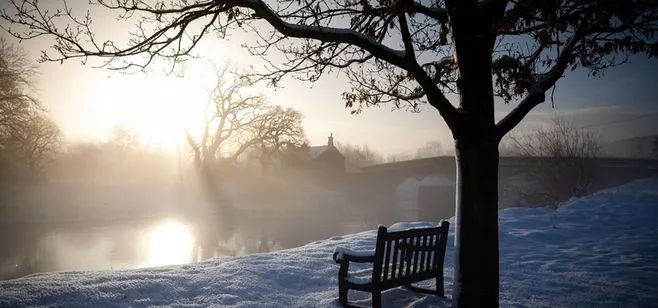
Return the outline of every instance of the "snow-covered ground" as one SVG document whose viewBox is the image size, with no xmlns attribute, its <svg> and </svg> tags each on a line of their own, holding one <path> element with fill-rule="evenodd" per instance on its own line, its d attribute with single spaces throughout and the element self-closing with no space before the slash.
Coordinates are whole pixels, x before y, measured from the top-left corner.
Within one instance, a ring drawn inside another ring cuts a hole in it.
<svg viewBox="0 0 658 308">
<path fill-rule="evenodd" d="M 500 211 L 500 235 L 501 302 L 502 306 L 555 307 L 645 307 L 658 306 L 658 178 L 641 180 L 571 201 L 554 214 L 543 208 L 512 208 Z M 123 271 L 48 273 L 0 282 L 0 306 L 46 305 L 63 306 L 103 306 L 184 305 L 201 306 L 226 305 L 252 307 L 257 306 L 301 306 L 308 307 L 337 305 L 337 265 L 330 259 L 334 248 L 340 246 L 359 251 L 372 250 L 376 232 L 369 231 L 356 234 L 335 237 L 292 249 L 269 253 L 215 259 L 195 264 Z M 416 294 L 404 289 L 389 290 L 382 295 L 387 306 L 438 307 L 450 306 L 454 248 L 448 244 L 445 268 L 447 299 Z M 350 293 L 350 298 L 368 303 L 367 295 Z M 421 226 L 428 223 L 408 223 L 397 227 Z M 449 244 L 454 239 L 451 229 Z"/>
</svg>

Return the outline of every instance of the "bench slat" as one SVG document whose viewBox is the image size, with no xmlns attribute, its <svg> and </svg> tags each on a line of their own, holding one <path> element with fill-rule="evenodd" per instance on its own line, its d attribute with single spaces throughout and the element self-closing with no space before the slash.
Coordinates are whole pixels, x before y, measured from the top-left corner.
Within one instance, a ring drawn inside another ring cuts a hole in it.
<svg viewBox="0 0 658 308">
<path fill-rule="evenodd" d="M 388 280 L 389 267 L 389 263 L 391 251 L 392 250 L 391 243 L 390 241 L 386 241 L 385 246 L 385 254 L 383 263 L 384 268 L 381 280 L 382 281 Z"/>
<path fill-rule="evenodd" d="M 434 250 L 430 250 L 427 252 L 428 254 L 425 265 L 428 270 L 432 269 L 431 265 L 432 265 L 431 260 L 434 254 Z M 435 236 L 433 235 L 429 237 L 428 241 L 428 245 L 433 246 L 431 245 L 435 245 L 435 241 L 434 240 Z"/>
<path fill-rule="evenodd" d="M 412 272 L 413 262 L 414 251 L 411 251 L 411 255 L 407 256 L 407 265 L 406 267 L 405 276 L 410 276 L 411 272 Z M 414 240 L 414 238 L 410 238 L 409 237 L 408 242 L 410 245 L 415 245 Z"/>
<path fill-rule="evenodd" d="M 394 280 L 396 278 L 395 273 L 396 275 L 397 263 L 397 259 L 399 251 L 398 247 L 399 241 L 398 239 L 397 239 L 393 241 L 393 252 L 392 250 L 393 255 L 392 264 L 392 268 L 390 280 Z"/>
<path fill-rule="evenodd" d="M 412 253 L 414 254 L 413 269 L 413 274 L 417 273 L 418 271 L 418 266 L 419 252 L 420 251 L 416 250 Z M 420 244 L 420 237 L 415 237 L 414 240 L 415 241 L 414 245 L 419 246 Z"/>
<path fill-rule="evenodd" d="M 427 252 L 425 251 L 420 251 L 421 254 L 419 266 L 419 271 L 421 271 L 421 272 L 425 270 L 425 260 Z M 427 244 L 427 236 L 423 236 L 422 239 L 421 245 L 424 246 L 428 245 Z"/>
<path fill-rule="evenodd" d="M 400 249 L 400 263 L 398 267 L 398 278 L 403 276 L 404 272 L 404 260 L 408 257 L 405 255 L 405 251 L 404 249 Z M 409 239 L 403 239 L 402 242 L 405 243 L 404 247 L 408 247 L 407 246 L 409 243 Z"/>
</svg>

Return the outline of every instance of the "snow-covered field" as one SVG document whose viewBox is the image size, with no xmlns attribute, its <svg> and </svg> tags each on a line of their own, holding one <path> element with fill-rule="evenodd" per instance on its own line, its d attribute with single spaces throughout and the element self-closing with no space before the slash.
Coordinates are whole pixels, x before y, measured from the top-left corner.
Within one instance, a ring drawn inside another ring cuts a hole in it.
<svg viewBox="0 0 658 308">
<path fill-rule="evenodd" d="M 553 214 L 545 209 L 512 208 L 500 211 L 500 231 L 501 305 L 518 307 L 645 307 L 658 306 L 658 178 L 637 181 L 572 201 Z M 49 273 L 0 282 L 0 306 L 48 305 L 59 306 L 123 306 L 168 305 L 216 306 L 225 305 L 253 307 L 270 306 L 301 306 L 308 307 L 337 305 L 337 266 L 330 258 L 336 245 L 356 250 L 370 250 L 374 247 L 375 231 L 369 231 L 352 235 L 338 236 L 306 245 L 302 247 L 270 253 L 221 258 L 195 264 L 124 271 Z M 445 268 L 447 299 L 441 299 L 434 296 L 418 295 L 404 289 L 389 290 L 382 295 L 385 306 L 440 307 L 449 306 L 452 287 L 453 246 L 448 244 Z M 349 297 L 368 304 L 368 296 L 354 292 Z M 426 223 L 408 223 L 397 227 L 419 226 Z M 453 240 L 452 229 L 449 244 Z"/>
</svg>

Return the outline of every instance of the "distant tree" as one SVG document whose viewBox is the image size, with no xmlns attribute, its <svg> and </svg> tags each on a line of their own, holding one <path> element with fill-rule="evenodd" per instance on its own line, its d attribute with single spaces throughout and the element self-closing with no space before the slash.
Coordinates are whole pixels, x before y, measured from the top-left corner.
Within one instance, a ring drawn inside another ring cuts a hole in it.
<svg viewBox="0 0 658 308">
<path fill-rule="evenodd" d="M 187 142 L 194 154 L 194 162 L 197 170 L 208 173 L 215 169 L 220 161 L 235 162 L 245 151 L 259 142 L 254 137 L 254 126 L 261 121 L 261 117 L 267 110 L 263 97 L 256 95 L 244 95 L 243 93 L 250 84 L 247 80 L 237 77 L 229 71 L 228 67 L 217 70 L 217 81 L 215 86 L 209 94 L 209 100 L 206 110 L 205 123 L 201 135 L 195 138 L 190 131 L 186 133 Z"/>
<path fill-rule="evenodd" d="M 247 29 L 260 39 L 249 47 L 252 53 L 266 58 L 269 70 L 256 76 L 277 85 L 282 77 L 291 74 L 301 79 L 313 82 L 331 70 L 343 70 L 353 87 L 343 94 L 345 105 L 358 112 L 364 107 L 387 103 L 417 111 L 424 102 L 437 109 L 455 138 L 458 180 L 455 271 L 453 301 L 455 306 L 490 307 L 498 305 L 499 276 L 498 261 L 498 143 L 535 107 L 545 101 L 545 94 L 567 72 L 582 66 L 598 77 L 606 68 L 626 62 L 628 55 L 643 53 L 653 58 L 658 54 L 655 34 L 658 30 L 658 5 L 655 0 L 560 0 L 548 1 L 526 0 L 510 1 L 506 0 L 370 1 L 217 0 L 197 1 L 129 1 L 94 0 L 94 4 L 117 12 L 120 18 L 135 20 L 136 25 L 127 44 L 101 39 L 93 28 L 91 17 L 77 18 L 67 6 L 59 10 L 36 0 L 11 0 L 1 16 L 12 24 L 12 28 L 6 27 L 14 36 L 25 39 L 48 36 L 54 39 L 53 52 L 44 52 L 42 59 L 56 61 L 73 58 L 104 57 L 112 68 L 144 68 L 156 58 L 171 59 L 174 64 L 189 54 L 201 39 L 211 31 L 224 38 L 237 28 Z M 506 103 L 518 99 L 518 105 L 499 121 L 495 121 L 494 104 L 496 96 Z M 447 93 L 456 93 L 459 101 L 451 104 Z M 275 63 L 273 55 L 283 55 L 281 63 Z M 265 23 L 272 27 L 264 31 Z"/>
<path fill-rule="evenodd" d="M 119 127 L 114 127 L 112 133 L 110 140 L 106 143 L 108 146 L 112 146 L 124 151 L 129 150 L 135 150 L 141 146 L 138 139 L 134 133 L 125 128 Z"/>
<path fill-rule="evenodd" d="M 591 192 L 592 184 L 596 174 L 596 163 L 595 158 L 601 149 L 601 145 L 598 136 L 594 133 L 583 128 L 579 128 L 573 123 L 566 120 L 562 117 L 554 117 L 549 127 L 537 129 L 530 134 L 523 136 L 510 136 L 512 152 L 519 156 L 534 158 L 528 174 L 530 180 L 536 183 L 539 191 L 525 193 L 538 196 L 544 201 L 555 207 L 568 198 L 582 196 Z"/>
<path fill-rule="evenodd" d="M 443 147 L 439 141 L 428 141 L 424 146 L 417 149 L 415 158 L 426 158 L 439 156 L 444 154 L 444 152 Z"/>
<path fill-rule="evenodd" d="M 273 157 L 295 147 L 299 147 L 306 143 L 306 139 L 302 125 L 302 114 L 298 111 L 291 108 L 283 108 L 279 106 L 274 106 L 268 108 L 253 125 L 251 129 L 255 132 L 252 138 L 256 141 L 257 153 L 263 174 L 267 173 Z"/>
<path fill-rule="evenodd" d="M 0 38 L 0 138 L 0 142 L 3 140 L 8 140 L 8 136 L 20 130 L 22 126 L 26 125 L 35 110 L 40 108 L 37 100 L 31 95 L 32 81 L 35 71 L 27 59 L 24 51 L 8 43 L 4 38 Z M 0 143 L 0 149 L 5 146 L 5 144 Z"/>
<path fill-rule="evenodd" d="M 33 113 L 29 119 L 27 124 L 23 126 L 21 131 L 14 135 L 22 157 L 24 158 L 29 168 L 30 172 L 33 176 L 37 176 L 42 172 L 45 165 L 52 161 L 54 154 L 60 149 L 62 141 L 59 128 L 47 114 Z"/>
<path fill-rule="evenodd" d="M 187 132 L 187 141 L 194 154 L 195 167 L 207 176 L 211 176 L 220 163 L 234 163 L 250 149 L 256 149 L 264 172 L 268 169 L 272 156 L 280 152 L 289 146 L 298 146 L 304 143 L 305 139 L 301 121 L 302 117 L 301 113 L 293 109 L 267 105 L 264 98 L 259 95 L 245 95 L 244 93 L 251 84 L 248 80 L 229 72 L 229 68 L 218 69 L 217 82 L 210 94 L 206 115 L 206 121 L 200 137 L 195 138 L 191 133 Z"/>
<path fill-rule="evenodd" d="M 24 175 L 36 180 L 59 147 L 61 142 L 59 129 L 32 94 L 32 79 L 36 71 L 27 59 L 24 51 L 8 43 L 4 38 L 0 38 L 0 161 L 6 174 L 8 170 L 13 170 L 12 175 L 19 176 Z"/>
<path fill-rule="evenodd" d="M 346 169 L 349 171 L 357 171 L 361 167 L 374 164 L 381 163 L 384 161 L 383 157 L 378 153 L 373 150 L 367 145 L 354 145 L 350 144 L 336 143 L 336 147 L 342 154 L 345 158 Z"/>
<path fill-rule="evenodd" d="M 391 154 L 386 157 L 386 162 L 389 163 L 397 162 L 401 161 L 405 161 L 413 159 L 413 157 L 411 154 L 401 153 L 397 153 L 395 154 Z"/>
<path fill-rule="evenodd" d="M 171 156 L 160 151 L 139 143 L 135 135 L 130 129 L 115 127 L 110 135 L 106 140 L 98 141 L 90 141 L 68 142 L 64 143 L 56 158 L 56 164 L 53 172 L 59 177 L 83 183 L 92 183 L 115 184 L 120 183 L 124 185 L 138 187 L 146 184 L 150 185 L 169 178 L 175 170 L 171 160 Z"/>
<path fill-rule="evenodd" d="M 27 168 L 27 174 L 33 181 L 37 180 L 42 173 L 45 166 L 53 160 L 55 154 L 59 149 L 61 145 L 61 135 L 59 129 L 55 123 L 45 113 L 32 112 L 18 130 L 13 130 L 7 137 L 3 138 L 4 151 L 9 154 L 10 159 L 14 163 Z"/>
</svg>

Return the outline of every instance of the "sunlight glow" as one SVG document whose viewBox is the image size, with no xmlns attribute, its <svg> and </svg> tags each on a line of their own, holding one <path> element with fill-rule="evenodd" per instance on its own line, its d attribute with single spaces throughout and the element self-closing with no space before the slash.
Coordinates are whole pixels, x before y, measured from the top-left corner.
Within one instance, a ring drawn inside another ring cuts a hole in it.
<svg viewBox="0 0 658 308">
<path fill-rule="evenodd" d="M 194 246 L 194 236 L 188 227 L 182 223 L 176 220 L 166 220 L 154 228 L 150 233 L 148 238 L 149 248 L 148 252 L 149 256 L 147 266 L 157 266 L 175 264 L 180 264 L 190 262 L 192 255 L 192 250 Z"/>
<path fill-rule="evenodd" d="M 106 128 L 105 138 L 109 138 L 113 127 L 120 127 L 134 133 L 142 145 L 171 152 L 175 151 L 186 142 L 184 136 L 186 129 L 192 132 L 200 131 L 203 124 L 205 107 L 208 98 L 202 77 L 198 74 L 190 74 L 182 78 L 170 75 L 153 73 L 149 74 L 139 74 L 106 78 L 104 87 L 98 87 L 92 107 L 93 117 L 98 125 Z"/>
</svg>

